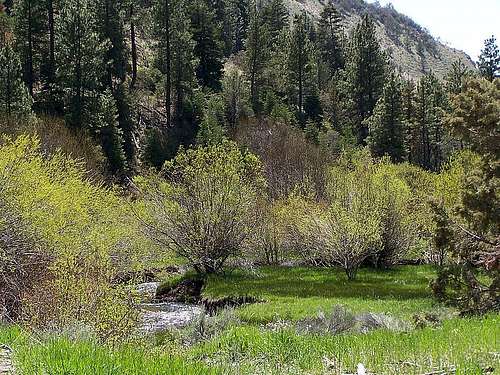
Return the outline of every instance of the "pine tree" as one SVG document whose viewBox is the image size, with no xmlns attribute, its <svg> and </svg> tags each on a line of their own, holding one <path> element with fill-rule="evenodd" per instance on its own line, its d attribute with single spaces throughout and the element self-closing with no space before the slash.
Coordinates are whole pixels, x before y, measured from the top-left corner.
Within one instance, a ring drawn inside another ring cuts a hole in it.
<svg viewBox="0 0 500 375">
<path fill-rule="evenodd" d="M 17 0 L 14 5 L 13 13 L 15 22 L 14 30 L 16 38 L 16 46 L 22 61 L 23 69 L 23 77 L 32 97 L 34 93 L 34 86 L 40 75 L 40 69 L 42 57 L 42 42 L 46 26 L 44 22 L 46 19 L 45 15 L 46 9 L 45 1 L 41 0 Z"/>
<path fill-rule="evenodd" d="M 103 151 L 108 161 L 108 169 L 113 175 L 124 171 L 126 167 L 126 158 L 123 149 L 123 139 L 121 130 L 119 129 L 118 118 L 118 112 L 115 104 L 115 100 L 109 89 L 101 94 L 97 94 L 95 98 L 94 111 L 91 115 L 91 122 L 94 128 L 93 129 L 99 140 Z"/>
<path fill-rule="evenodd" d="M 250 84 L 250 94 L 253 111 L 259 113 L 262 105 L 261 101 L 262 89 L 264 82 L 264 76 L 265 70 L 269 57 L 269 35 L 267 27 L 264 23 L 262 15 L 262 10 L 255 4 L 253 4 L 250 20 L 250 24 L 248 32 L 248 38 L 246 42 L 245 64 L 246 70 Z"/>
<path fill-rule="evenodd" d="M 4 4 L 4 0 L 0 0 L 0 46 L 6 45 L 7 41 L 8 35 L 10 32 L 11 27 L 10 23 L 10 18 L 7 13 L 6 10 L 7 9 L 5 5 Z"/>
<path fill-rule="evenodd" d="M 99 29 L 99 35 L 101 42 L 105 47 L 104 58 L 106 69 L 102 77 L 102 87 L 107 89 L 109 93 L 113 96 L 118 115 L 117 118 L 120 138 L 124 138 L 122 142 L 115 142 L 114 147 L 120 147 L 123 142 L 124 149 L 120 153 L 117 149 L 113 153 L 113 161 L 109 160 L 115 171 L 123 167 L 124 163 L 118 164 L 119 158 L 114 157 L 125 152 L 128 166 L 133 169 L 135 165 L 136 150 L 134 139 L 135 128 L 133 118 L 133 113 L 129 90 L 125 86 L 128 70 L 128 50 L 126 42 L 124 19 L 127 4 L 117 0 L 100 0 L 97 4 L 97 13 Z M 112 135 L 118 137 L 118 132 L 109 132 L 108 138 Z M 109 111 L 109 105 L 102 106 Z M 108 101 L 105 97 L 104 102 Z"/>
<path fill-rule="evenodd" d="M 493 81 L 496 77 L 500 77 L 500 51 L 496 42 L 496 38 L 493 36 L 486 40 L 484 47 L 480 55 L 478 65 L 481 76 L 489 80 L 489 81 Z"/>
<path fill-rule="evenodd" d="M 416 117 L 416 88 L 415 83 L 411 80 L 408 79 L 403 81 L 402 86 L 402 106 L 403 120 L 405 124 L 405 133 L 404 137 L 405 145 L 405 149 L 407 154 L 407 158 L 410 163 L 415 163 L 416 165 L 416 160 L 414 160 L 414 155 L 412 154 L 413 148 L 409 145 L 412 138 L 413 131 L 415 128 L 414 122 Z"/>
<path fill-rule="evenodd" d="M 69 126 L 79 128 L 91 127 L 89 119 L 95 108 L 92 107 L 95 93 L 101 89 L 101 77 L 106 68 L 104 62 L 105 50 L 102 45 L 98 31 L 97 20 L 94 9 L 94 2 L 90 0 L 66 0 L 61 10 L 57 33 L 57 58 L 60 65 L 58 70 L 63 90 L 67 93 L 66 100 L 66 118 Z"/>
<path fill-rule="evenodd" d="M 446 88 L 447 92 L 453 95 L 459 94 L 462 90 L 464 83 L 466 79 L 472 76 L 472 73 L 465 65 L 461 60 L 456 60 L 452 65 L 450 70 L 445 78 L 446 82 Z"/>
<path fill-rule="evenodd" d="M 267 27 L 271 44 L 274 45 L 277 43 L 279 37 L 283 30 L 287 29 L 289 25 L 289 14 L 288 9 L 285 4 L 283 0 L 269 0 L 262 9 L 263 22 Z"/>
<path fill-rule="evenodd" d="M 393 162 L 402 162 L 405 158 L 405 132 L 402 97 L 402 91 L 400 79 L 392 72 L 385 84 L 381 98 L 378 101 L 373 114 L 367 121 L 370 131 L 370 135 L 368 141 L 373 154 L 380 157 L 388 154 Z"/>
<path fill-rule="evenodd" d="M 223 42 L 221 39 L 221 31 L 217 25 L 214 11 L 208 7 L 204 0 L 198 0 L 193 2 L 190 7 L 191 27 L 191 32 L 195 41 L 194 54 L 198 58 L 199 63 L 196 69 L 196 74 L 198 81 L 202 87 L 206 87 L 216 91 L 220 91 L 223 66 Z"/>
<path fill-rule="evenodd" d="M 343 30 L 342 21 L 342 17 L 331 0 L 322 12 L 318 27 L 318 43 L 322 59 L 327 64 L 330 75 L 335 73 L 338 69 L 342 69 L 344 66 L 344 61 L 342 47 Z"/>
<path fill-rule="evenodd" d="M 13 49 L 10 44 L 5 44 L 0 47 L 0 115 L 9 118 L 12 116 L 28 116 L 31 112 L 31 99 L 22 78 L 22 70 L 19 58 Z"/>
<path fill-rule="evenodd" d="M 160 70 L 164 76 L 165 117 L 166 121 L 165 126 L 168 130 L 171 126 L 172 96 L 171 71 L 172 62 L 171 43 L 171 36 L 172 32 L 171 23 L 171 17 L 172 9 L 171 0 L 156 0 L 154 7 L 154 29 L 156 40 L 155 51 L 160 64 Z"/>
<path fill-rule="evenodd" d="M 356 106 L 356 113 L 352 115 L 356 116 L 357 126 L 358 144 L 365 144 L 368 133 L 368 129 L 364 121 L 371 116 L 377 102 L 381 95 L 385 79 L 386 63 L 386 58 L 377 39 L 375 24 L 367 14 L 356 27 L 351 37 L 349 55 L 347 66 L 348 74 L 348 79 L 350 83 L 352 99 Z"/>
<path fill-rule="evenodd" d="M 439 170 L 444 159 L 443 145 L 444 133 L 442 118 L 444 113 L 442 109 L 446 106 L 444 90 L 438 80 L 432 73 L 422 77 L 417 87 L 415 114 L 410 136 L 409 145 L 413 162 L 426 169 L 435 171 Z"/>
<path fill-rule="evenodd" d="M 246 40 L 250 17 L 250 0 L 227 0 L 227 16 L 230 29 L 231 47 L 231 53 L 235 54 L 242 50 L 244 46 L 244 41 Z"/>
<path fill-rule="evenodd" d="M 288 69 L 288 79 L 290 87 L 291 101 L 297 108 L 297 117 L 301 125 L 305 126 L 306 118 L 304 109 L 306 96 L 310 95 L 314 93 L 314 79 L 310 76 L 313 74 L 312 63 L 312 44 L 309 38 L 310 34 L 310 22 L 306 14 L 303 13 L 296 16 L 294 20 L 293 27 L 290 33 L 289 40 L 287 61 Z"/>
<path fill-rule="evenodd" d="M 105 44 L 105 50 L 104 59 L 106 63 L 106 72 L 103 78 L 103 85 L 107 87 L 111 90 L 114 82 L 123 83 L 126 79 L 128 59 L 128 52 L 125 37 L 124 23 L 122 15 L 124 11 L 121 0 L 100 0 L 96 2 L 96 8 L 97 24 L 99 28 L 101 43 Z"/>
</svg>

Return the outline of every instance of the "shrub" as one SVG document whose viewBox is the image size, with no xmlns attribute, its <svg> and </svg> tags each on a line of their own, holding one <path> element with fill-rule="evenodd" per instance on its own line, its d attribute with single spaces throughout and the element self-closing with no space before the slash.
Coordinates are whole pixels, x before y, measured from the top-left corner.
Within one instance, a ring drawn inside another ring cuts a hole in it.
<svg viewBox="0 0 500 375">
<path fill-rule="evenodd" d="M 14 207 L 21 221 L 37 235 L 32 241 L 44 244 L 42 254 L 36 257 L 37 261 L 49 258 L 50 262 L 43 269 L 43 277 L 33 277 L 37 284 L 32 288 L 25 289 L 21 301 L 21 311 L 23 320 L 32 326 L 61 328 L 79 322 L 90 327 L 103 339 L 118 338 L 127 334 L 136 320 L 129 294 L 125 287 L 113 287 L 112 282 L 116 269 L 113 259 L 125 257 L 134 239 L 139 236 L 132 223 L 125 215 L 125 210 L 117 196 L 107 189 L 93 184 L 85 179 L 85 174 L 76 162 L 61 155 L 43 156 L 40 152 L 39 141 L 34 137 L 22 136 L 15 141 L 5 140 L 0 144 L 0 180 L 4 182 L 2 196 L 7 207 Z M 25 253 L 8 244 L 7 251 L 15 257 L 16 262 L 22 262 Z M 18 237 L 30 241 L 29 232 L 19 232 Z M 36 265 L 23 267 L 29 274 L 37 270 Z"/>
<path fill-rule="evenodd" d="M 350 280 L 354 279 L 357 271 L 362 262 L 372 255 L 381 242 L 381 222 L 382 214 L 376 185 L 372 181 L 374 165 L 360 161 L 351 172 L 340 166 L 332 168 L 328 187 L 329 199 L 326 205 L 307 202 L 300 198 L 296 198 L 291 202 L 298 214 L 289 231 L 296 248 L 306 260 L 318 264 L 330 266 L 335 265 L 342 267 Z"/>
<path fill-rule="evenodd" d="M 31 290 L 41 283 L 46 273 L 49 261 L 48 255 L 43 253 L 43 248 L 36 236 L 14 209 L 5 203 L 2 186 L 5 186 L 5 181 L 0 181 L 0 295 L 0 305 L 4 311 L 0 311 L 0 320 L 16 321 L 22 313 L 22 300 L 24 295 L 29 294 Z"/>
<path fill-rule="evenodd" d="M 328 165 L 331 160 L 330 153 L 307 140 L 301 130 L 288 125 L 267 120 L 269 121 L 250 122 L 238 128 L 235 137 L 239 143 L 245 145 L 262 160 L 265 175 L 268 186 L 268 195 L 274 199 L 282 199 L 287 197 L 296 190 L 304 194 L 312 193 L 318 199 L 324 198 L 326 194 L 326 181 Z"/>
<path fill-rule="evenodd" d="M 382 268 L 387 268 L 396 264 L 401 260 L 409 253 L 410 249 L 416 242 L 418 230 L 418 226 L 417 213 L 411 210 L 415 208 L 412 202 L 412 194 L 409 187 L 405 181 L 397 176 L 396 166 L 390 163 L 387 159 L 384 159 L 376 165 L 376 170 L 374 174 L 374 182 L 380 195 L 381 203 L 381 243 L 374 256 L 375 266 Z"/>
<path fill-rule="evenodd" d="M 255 223 L 254 213 L 259 193 L 263 183 L 259 161 L 253 154 L 240 151 L 235 143 L 225 141 L 219 144 L 181 151 L 174 160 L 165 164 L 161 173 L 137 179 L 137 183 L 143 191 L 144 195 L 142 206 L 136 211 L 150 237 L 167 248 L 172 249 L 189 263 L 198 273 L 205 274 L 220 272 L 228 258 L 240 255 L 244 249 Z"/>
</svg>

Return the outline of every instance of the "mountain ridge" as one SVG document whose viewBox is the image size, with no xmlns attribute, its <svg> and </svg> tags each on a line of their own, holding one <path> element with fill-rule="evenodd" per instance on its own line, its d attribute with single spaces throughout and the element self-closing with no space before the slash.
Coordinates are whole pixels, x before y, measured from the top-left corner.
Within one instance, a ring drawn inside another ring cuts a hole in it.
<svg viewBox="0 0 500 375">
<path fill-rule="evenodd" d="M 476 69 L 475 63 L 466 53 L 445 44 L 432 36 L 429 31 L 421 26 L 409 17 L 397 11 L 392 5 L 382 6 L 377 2 L 369 3 L 363 0 L 332 0 L 334 4 L 343 16 L 346 30 L 348 34 L 366 12 L 373 17 L 377 26 L 377 35 L 383 48 L 398 71 L 412 79 L 417 79 L 427 73 L 432 72 L 442 79 L 450 69 L 453 63 L 458 60 L 470 69 Z M 323 8 L 328 4 L 329 0 L 285 0 L 292 15 L 305 11 L 313 20 L 318 20 Z"/>
</svg>

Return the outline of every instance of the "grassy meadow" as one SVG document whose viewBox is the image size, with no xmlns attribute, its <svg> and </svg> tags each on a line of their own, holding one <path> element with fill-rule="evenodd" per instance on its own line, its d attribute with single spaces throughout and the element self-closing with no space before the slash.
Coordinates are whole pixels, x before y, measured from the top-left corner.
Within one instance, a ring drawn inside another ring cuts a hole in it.
<svg viewBox="0 0 500 375">
<path fill-rule="evenodd" d="M 237 308 L 234 313 L 238 319 L 227 324 L 217 333 L 190 345 L 178 345 L 177 337 L 192 334 L 198 327 L 189 327 L 182 332 L 170 333 L 155 339 L 140 338 L 132 343 L 107 346 L 89 338 L 39 336 L 36 341 L 22 330 L 15 328 L 0 329 L 0 341 L 14 348 L 16 366 L 22 374 L 78 375 L 83 374 L 335 374 L 354 373 L 358 363 L 363 363 L 370 372 L 376 374 L 495 374 L 500 373 L 500 318 L 495 314 L 479 318 L 459 318 L 454 310 L 436 304 L 431 296 L 428 284 L 434 273 L 431 266 L 405 266 L 388 271 L 361 270 L 357 281 L 347 281 L 343 272 L 329 269 L 267 267 L 254 270 L 236 270 L 224 276 L 210 278 L 202 293 L 206 297 L 250 295 L 260 298 L 263 302 Z M 354 313 L 371 312 L 388 314 L 408 323 L 409 329 L 403 332 L 395 332 L 382 329 L 366 333 L 320 334 L 298 333 L 292 323 L 304 318 L 315 316 L 321 311 L 326 313 L 341 304 Z M 420 329 L 414 328 L 414 315 L 433 313 L 440 316 L 443 322 Z"/>
</svg>

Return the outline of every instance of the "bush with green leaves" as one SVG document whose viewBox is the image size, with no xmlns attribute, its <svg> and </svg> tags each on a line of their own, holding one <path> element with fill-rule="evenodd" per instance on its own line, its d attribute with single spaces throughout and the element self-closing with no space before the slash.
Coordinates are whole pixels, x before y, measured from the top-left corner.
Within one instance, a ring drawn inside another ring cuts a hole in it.
<svg viewBox="0 0 500 375">
<path fill-rule="evenodd" d="M 40 268 L 33 264 L 25 264 L 15 272 L 32 274 L 37 283 L 33 288 L 25 288 L 21 294 L 19 311 L 22 319 L 31 326 L 60 328 L 79 322 L 92 328 L 98 336 L 104 339 L 118 338 L 129 333 L 135 321 L 135 314 L 132 308 L 133 302 L 129 292 L 125 287 L 113 285 L 113 279 L 119 267 L 133 263 L 131 255 L 139 249 L 134 241 L 140 241 L 140 234 L 135 223 L 127 213 L 127 207 L 115 193 L 88 180 L 79 163 L 60 154 L 49 156 L 41 154 L 38 138 L 27 136 L 20 136 L 14 141 L 5 138 L 0 141 L 0 181 L 3 181 L 1 194 L 3 205 L 11 207 L 16 216 L 7 217 L 7 222 L 13 218 L 27 229 L 17 228 L 11 237 L 17 237 L 21 247 L 6 241 L 6 253 L 11 255 L 12 262 L 22 262 L 29 253 L 24 250 L 30 243 L 35 242 L 34 250 L 43 243 L 36 260 L 48 259 L 39 275 Z M 36 237 L 32 237 L 31 233 L 36 233 Z"/>
<path fill-rule="evenodd" d="M 328 202 L 321 204 L 299 197 L 291 198 L 292 210 L 298 214 L 292 219 L 289 234 L 296 250 L 308 261 L 318 265 L 332 266 L 336 265 L 344 269 L 350 281 L 355 278 L 358 269 L 364 261 L 375 253 L 375 249 L 381 245 L 381 225 L 382 213 L 381 200 L 378 194 L 377 187 L 373 182 L 374 166 L 359 159 L 352 170 L 348 170 L 341 166 L 334 166 L 330 172 L 328 187 Z"/>
<path fill-rule="evenodd" d="M 376 266 L 387 267 L 394 265 L 406 255 L 415 242 L 417 233 L 412 212 L 412 193 L 406 182 L 398 176 L 397 171 L 386 159 L 375 162 L 365 150 L 349 155 L 344 155 L 330 171 L 328 179 L 328 194 L 326 200 L 319 202 L 300 196 L 292 196 L 289 200 L 289 210 L 296 213 L 290 216 L 288 232 L 289 241 L 297 252 L 307 261 L 317 265 L 338 266 L 344 269 L 349 279 L 355 279 L 358 268 L 368 259 L 372 258 Z"/>
<path fill-rule="evenodd" d="M 136 181 L 143 194 L 143 199 L 138 205 L 136 211 L 143 224 L 145 229 L 152 239 L 185 259 L 200 275 L 220 272 L 228 259 L 243 254 L 257 220 L 254 214 L 258 197 L 264 184 L 259 159 L 250 153 L 241 151 L 235 143 L 228 141 L 222 143 L 180 151 L 176 158 L 171 161 L 166 162 L 161 173 L 138 177 Z"/>
</svg>

